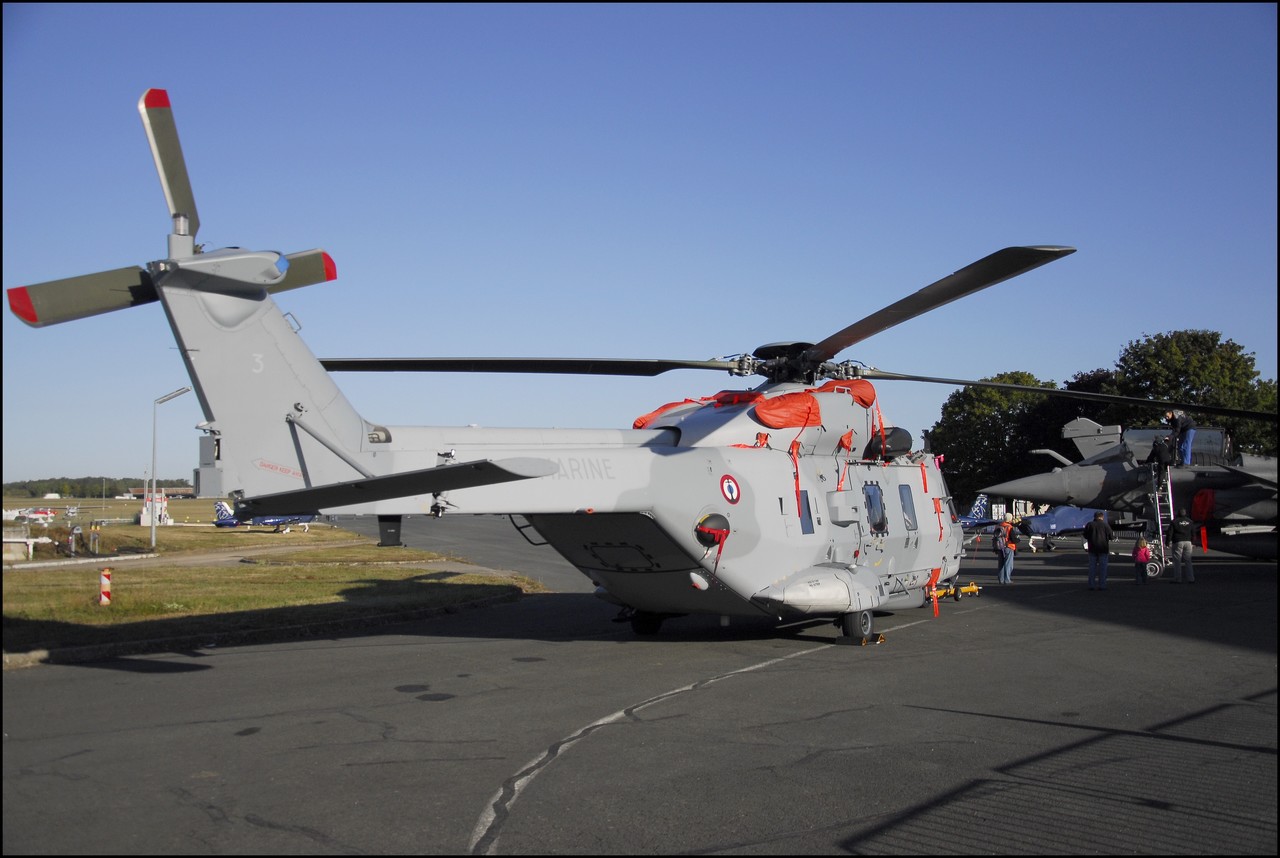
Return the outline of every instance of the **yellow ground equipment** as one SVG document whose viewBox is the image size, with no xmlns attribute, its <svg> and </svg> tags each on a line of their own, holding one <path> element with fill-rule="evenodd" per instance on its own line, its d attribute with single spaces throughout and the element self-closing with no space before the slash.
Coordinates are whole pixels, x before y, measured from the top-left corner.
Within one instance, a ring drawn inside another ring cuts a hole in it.
<svg viewBox="0 0 1280 858">
<path fill-rule="evenodd" d="M 928 597 L 936 599 L 949 597 L 957 601 L 961 599 L 963 594 L 976 596 L 980 596 L 982 588 L 974 582 L 970 582 L 969 584 L 963 585 L 958 584 L 949 586 L 938 587 L 928 593 Z"/>
</svg>

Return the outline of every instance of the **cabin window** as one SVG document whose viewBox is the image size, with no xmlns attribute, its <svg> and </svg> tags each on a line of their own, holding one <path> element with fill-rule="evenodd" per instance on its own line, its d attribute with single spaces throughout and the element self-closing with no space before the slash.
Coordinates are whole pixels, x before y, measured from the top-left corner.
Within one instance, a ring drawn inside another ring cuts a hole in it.
<svg viewBox="0 0 1280 858">
<path fill-rule="evenodd" d="M 866 483 L 863 488 L 864 497 L 866 502 L 869 528 L 872 534 L 882 534 L 888 532 L 887 517 L 882 490 L 878 484 L 872 483 Z"/>
<path fill-rule="evenodd" d="M 909 485 L 899 485 L 899 494 L 902 507 L 905 525 L 908 531 L 914 531 L 918 529 L 917 519 L 915 510 L 912 490 Z"/>
</svg>

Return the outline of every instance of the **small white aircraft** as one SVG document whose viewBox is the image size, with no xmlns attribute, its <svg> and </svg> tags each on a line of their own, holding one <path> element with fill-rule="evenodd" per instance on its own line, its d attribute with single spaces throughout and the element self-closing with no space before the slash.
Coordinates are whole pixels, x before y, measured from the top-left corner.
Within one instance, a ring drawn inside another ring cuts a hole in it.
<svg viewBox="0 0 1280 858">
<path fill-rule="evenodd" d="M 57 516 L 57 511 L 50 508 L 24 508 L 13 510 L 3 510 L 3 520 L 11 521 L 37 523 L 46 525 L 52 522 Z"/>
</svg>

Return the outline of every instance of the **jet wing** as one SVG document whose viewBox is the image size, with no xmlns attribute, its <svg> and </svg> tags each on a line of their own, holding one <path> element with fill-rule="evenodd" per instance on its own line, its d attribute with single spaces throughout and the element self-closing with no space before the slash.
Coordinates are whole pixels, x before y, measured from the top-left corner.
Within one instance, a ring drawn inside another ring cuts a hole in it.
<svg viewBox="0 0 1280 858">
<path fill-rule="evenodd" d="M 549 460 L 530 457 L 460 463 L 328 485 L 242 499 L 236 505 L 238 516 L 315 514 L 317 510 L 348 506 L 416 495 L 442 492 L 547 476 L 558 473 L 559 465 Z"/>
<path fill-rule="evenodd" d="M 1246 482 L 1277 488 L 1277 473 L 1275 459 L 1267 461 L 1248 462 L 1243 466 L 1224 465 L 1226 469 L 1244 478 Z"/>
</svg>

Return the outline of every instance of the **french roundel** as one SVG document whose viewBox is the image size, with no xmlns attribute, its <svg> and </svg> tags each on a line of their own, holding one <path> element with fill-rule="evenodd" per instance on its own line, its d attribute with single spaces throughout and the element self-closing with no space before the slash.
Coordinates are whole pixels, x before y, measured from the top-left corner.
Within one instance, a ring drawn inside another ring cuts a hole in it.
<svg viewBox="0 0 1280 858">
<path fill-rule="evenodd" d="M 735 478 L 729 475 L 724 475 L 720 481 L 720 487 L 723 497 L 731 504 L 735 504 L 741 499 L 741 490 L 738 483 Z"/>
</svg>

